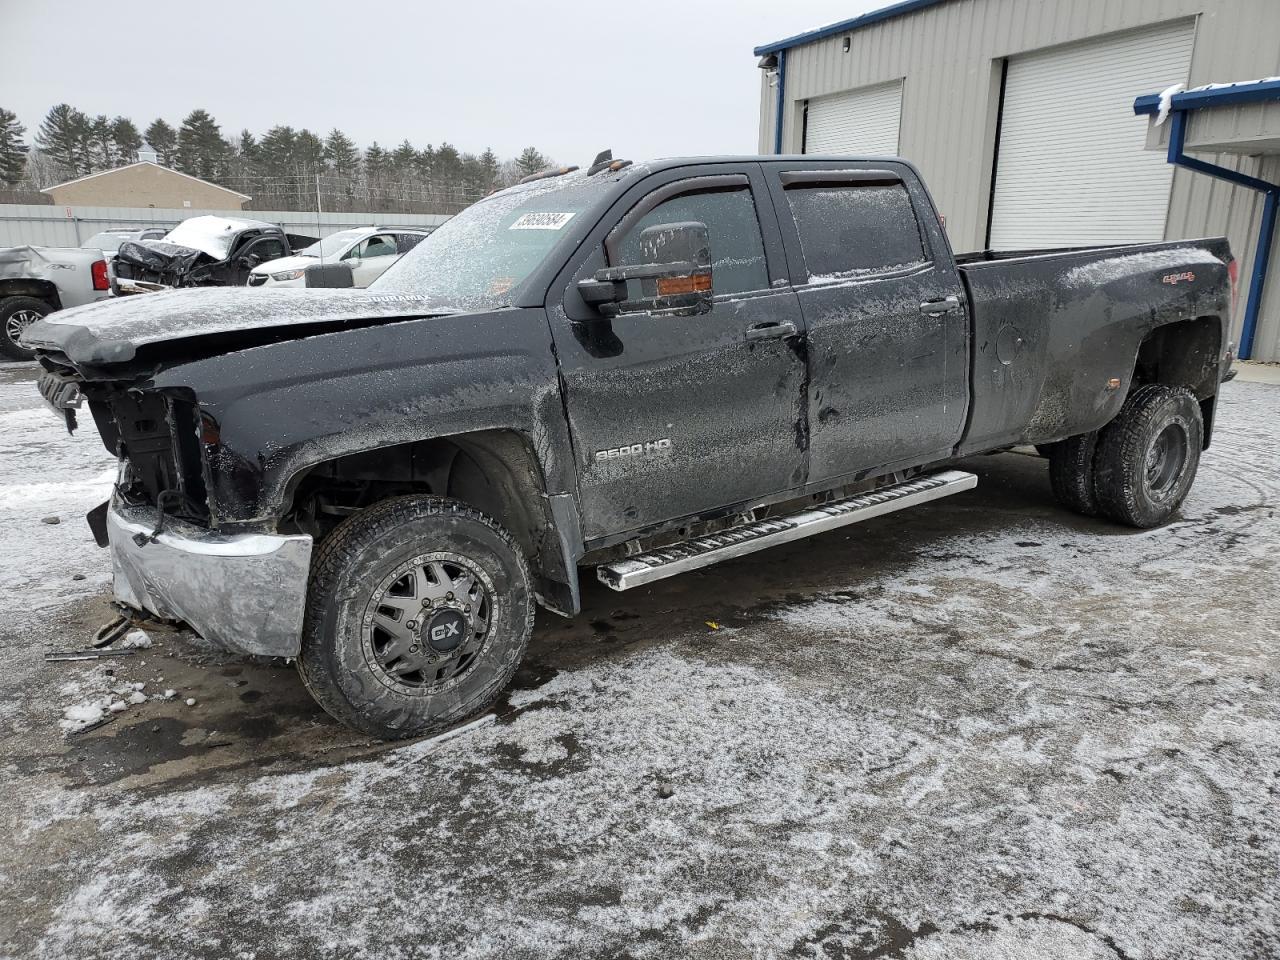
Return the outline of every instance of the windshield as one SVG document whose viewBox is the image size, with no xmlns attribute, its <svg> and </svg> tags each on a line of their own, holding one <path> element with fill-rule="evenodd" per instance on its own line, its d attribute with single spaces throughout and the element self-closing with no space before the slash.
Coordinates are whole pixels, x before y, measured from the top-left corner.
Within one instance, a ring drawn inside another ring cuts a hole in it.
<svg viewBox="0 0 1280 960">
<path fill-rule="evenodd" d="M 123 241 L 129 239 L 128 235 L 109 232 L 102 232 L 91 237 L 81 246 L 92 249 L 98 249 L 106 253 L 115 253 Z"/>
<path fill-rule="evenodd" d="M 443 306 L 459 309 L 491 309 L 511 305 L 511 292 L 533 273 L 564 235 L 581 221 L 574 220 L 593 207 L 608 191 L 611 177 L 587 178 L 580 174 L 538 181 L 478 202 L 447 221 L 408 252 L 369 287 L 371 292 L 410 294 Z"/>
<path fill-rule="evenodd" d="M 297 255 L 316 258 L 334 258 L 345 251 L 347 247 L 364 236 L 367 232 L 364 228 L 340 231 L 332 234 L 311 245 L 299 251 Z"/>
</svg>

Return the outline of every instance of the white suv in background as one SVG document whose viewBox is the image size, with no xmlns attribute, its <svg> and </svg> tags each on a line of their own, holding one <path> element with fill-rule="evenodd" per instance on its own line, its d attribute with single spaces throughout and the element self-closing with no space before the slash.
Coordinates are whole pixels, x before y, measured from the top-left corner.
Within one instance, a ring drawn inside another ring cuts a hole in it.
<svg viewBox="0 0 1280 960">
<path fill-rule="evenodd" d="M 305 268 L 321 262 L 347 262 L 351 268 L 354 287 L 365 288 L 402 255 L 431 233 L 429 229 L 380 227 L 374 226 L 349 229 L 334 233 L 290 256 L 266 262 L 252 269 L 247 280 L 247 286 L 305 287 Z"/>
</svg>

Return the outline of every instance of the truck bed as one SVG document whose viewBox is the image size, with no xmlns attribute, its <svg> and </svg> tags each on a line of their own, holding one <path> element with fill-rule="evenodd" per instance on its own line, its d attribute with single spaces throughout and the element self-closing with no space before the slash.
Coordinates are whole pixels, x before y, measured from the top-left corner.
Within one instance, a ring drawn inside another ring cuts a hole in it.
<svg viewBox="0 0 1280 960">
<path fill-rule="evenodd" d="M 1205 395 L 1212 392 L 1230 318 L 1228 267 L 1231 257 L 1225 237 L 1155 243 L 961 254 L 956 258 L 970 306 L 971 366 L 971 413 L 959 453 L 964 455 L 1025 443 L 1045 443 L 1098 428 L 1114 416 L 1130 387 L 1140 344 L 1155 327 L 1188 319 L 1202 324 L 1203 355 L 1195 360 L 1205 369 Z"/>
</svg>

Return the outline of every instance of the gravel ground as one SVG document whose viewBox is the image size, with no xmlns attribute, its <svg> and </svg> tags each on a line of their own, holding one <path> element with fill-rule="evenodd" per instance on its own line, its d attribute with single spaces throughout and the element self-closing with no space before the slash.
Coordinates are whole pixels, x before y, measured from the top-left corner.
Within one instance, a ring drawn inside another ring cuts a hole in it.
<svg viewBox="0 0 1280 960">
<path fill-rule="evenodd" d="M 1043 460 L 1015 453 L 971 460 L 980 487 L 937 504 L 621 595 L 589 586 L 586 613 L 573 623 L 542 615 L 524 668 L 493 716 L 451 738 L 390 747 L 360 739 L 320 714 L 282 663 L 221 657 L 184 638 L 155 634 L 153 647 L 110 662 L 44 664 L 44 650 L 80 646 L 105 613 L 106 562 L 79 518 L 109 484 L 110 461 L 90 429 L 70 439 L 35 401 L 27 368 L 0 370 L 0 504 L 5 622 L 0 625 L 0 776 L 6 801 L 0 815 L 0 955 L 25 958 L 531 957 L 1130 958 L 1280 957 L 1280 556 L 1280 386 L 1236 382 L 1225 386 L 1217 437 L 1179 520 L 1141 534 L 1071 516 L 1052 505 Z M 65 710 L 140 695 L 103 727 L 70 733 Z"/>
</svg>

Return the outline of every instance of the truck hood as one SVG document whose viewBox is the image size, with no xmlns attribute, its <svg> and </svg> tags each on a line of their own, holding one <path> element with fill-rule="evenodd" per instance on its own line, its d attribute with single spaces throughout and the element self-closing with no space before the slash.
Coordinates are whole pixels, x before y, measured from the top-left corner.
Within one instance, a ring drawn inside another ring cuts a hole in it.
<svg viewBox="0 0 1280 960">
<path fill-rule="evenodd" d="M 58 312 L 28 326 L 21 341 L 31 348 L 61 351 L 75 364 L 117 364 L 133 360 L 139 349 L 149 345 L 290 326 L 340 326 L 352 323 L 387 322 L 457 312 L 430 306 L 424 298 L 405 294 L 377 294 L 369 291 L 292 288 L 209 287 L 174 290 L 137 297 L 118 298 Z"/>
</svg>

